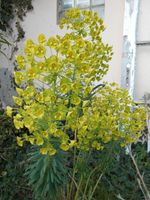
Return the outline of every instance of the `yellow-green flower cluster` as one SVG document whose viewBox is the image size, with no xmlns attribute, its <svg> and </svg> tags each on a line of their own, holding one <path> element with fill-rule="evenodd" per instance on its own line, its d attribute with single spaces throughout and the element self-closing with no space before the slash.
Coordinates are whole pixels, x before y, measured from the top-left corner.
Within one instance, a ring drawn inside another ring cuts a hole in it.
<svg viewBox="0 0 150 200">
<path fill-rule="evenodd" d="M 38 36 L 38 45 L 31 40 L 26 41 L 24 50 L 25 56 L 17 55 L 18 71 L 15 72 L 15 81 L 18 86 L 17 90 L 18 96 L 13 98 L 15 103 L 18 106 L 14 113 L 11 107 L 6 108 L 8 116 L 13 117 L 15 127 L 18 129 L 25 127 L 29 130 L 30 135 L 25 134 L 21 137 L 17 137 L 18 145 L 22 146 L 25 141 L 29 142 L 33 145 L 38 145 L 42 154 L 54 155 L 57 151 L 53 143 L 53 139 L 57 140 L 59 148 L 66 151 L 74 147 L 79 149 L 86 150 L 92 149 L 101 150 L 104 148 L 105 144 L 113 140 L 118 141 L 122 147 L 135 141 L 140 137 L 140 132 L 143 128 L 145 124 L 145 110 L 141 107 L 136 107 L 129 96 L 127 91 L 116 86 L 106 84 L 101 86 L 95 87 L 95 81 L 100 81 L 108 70 L 108 63 L 112 55 L 112 50 L 110 46 L 106 45 L 102 42 L 101 34 L 104 30 L 103 21 L 98 18 L 97 14 L 90 11 L 82 11 L 75 9 L 70 9 L 65 15 L 65 17 L 60 24 L 61 29 L 64 25 L 69 29 L 69 33 L 62 36 L 51 37 L 48 39 L 42 34 Z M 48 56 L 46 52 L 50 50 L 51 54 Z"/>
</svg>

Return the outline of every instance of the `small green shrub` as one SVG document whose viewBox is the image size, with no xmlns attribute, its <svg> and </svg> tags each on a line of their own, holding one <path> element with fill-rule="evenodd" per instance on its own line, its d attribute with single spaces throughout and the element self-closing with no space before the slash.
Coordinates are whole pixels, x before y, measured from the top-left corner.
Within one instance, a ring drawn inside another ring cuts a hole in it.
<svg viewBox="0 0 150 200">
<path fill-rule="evenodd" d="M 3 200 L 18 200 L 22 199 L 23 200 L 27 200 L 32 199 L 32 194 L 30 189 L 27 184 L 27 180 L 24 176 L 25 168 L 25 162 L 27 157 L 26 155 L 27 151 L 27 147 L 26 145 L 24 149 L 19 147 L 18 146 L 16 142 L 16 136 L 21 134 L 21 131 L 16 130 L 11 119 L 7 117 L 4 113 L 4 111 L 0 111 L 0 167 L 0 199 Z"/>
<path fill-rule="evenodd" d="M 112 193 L 112 198 L 110 198 L 116 200 L 116 195 L 119 194 L 125 199 L 136 200 L 140 200 L 144 199 L 144 197 L 138 184 L 137 177 L 138 179 L 137 173 L 134 166 L 129 154 L 127 154 L 125 150 L 121 149 L 118 155 L 117 153 L 115 157 L 114 155 L 111 156 L 115 158 L 113 162 L 108 166 L 111 166 L 107 172 L 103 175 L 102 181 L 103 187 L 105 191 L 104 193 L 108 194 Z M 143 175 L 144 181 L 150 191 L 150 154 L 147 153 L 146 144 L 147 143 L 143 144 L 139 143 L 132 147 L 138 167 L 142 175 Z M 107 194 L 104 200 L 107 199 Z"/>
<path fill-rule="evenodd" d="M 116 200 L 119 193 L 121 197 L 126 200 L 145 200 L 138 183 L 137 177 L 138 178 L 136 170 L 131 159 L 129 155 L 125 149 L 120 148 L 118 144 L 110 142 L 110 143 L 106 145 L 104 150 L 100 152 L 93 151 L 89 154 L 82 155 L 78 161 L 74 178 L 76 185 L 80 187 L 78 193 L 78 198 L 83 200 L 87 199 L 89 200 L 89 190 L 91 194 L 96 183 L 101 174 L 103 174 L 99 182 L 91 199 L 100 200 L 98 199 L 107 200 Z M 140 171 L 143 176 L 146 185 L 150 192 L 150 154 L 147 153 L 146 144 L 137 143 L 136 145 L 132 145 L 133 152 Z M 71 199 L 74 199 L 77 190 L 75 190 Z M 75 189 L 77 187 L 74 185 Z"/>
</svg>

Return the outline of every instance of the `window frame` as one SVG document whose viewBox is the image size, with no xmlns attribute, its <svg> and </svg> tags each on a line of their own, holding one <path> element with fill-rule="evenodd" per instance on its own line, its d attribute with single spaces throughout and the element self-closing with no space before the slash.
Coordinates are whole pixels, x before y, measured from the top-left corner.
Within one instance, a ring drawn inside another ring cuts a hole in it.
<svg viewBox="0 0 150 200">
<path fill-rule="evenodd" d="M 69 9 L 69 8 L 64 9 L 64 3 L 63 5 L 64 0 L 57 0 L 57 24 L 59 24 L 59 22 L 62 17 L 63 13 Z M 89 6 L 79 7 L 77 5 L 77 0 L 73 0 L 73 7 L 71 8 L 80 8 L 82 10 L 87 9 L 91 10 L 98 7 L 104 7 L 105 5 L 105 0 L 104 1 L 104 3 L 100 3 L 95 5 L 92 5 L 92 1 L 94 0 L 90 0 L 89 4 L 90 2 Z"/>
</svg>

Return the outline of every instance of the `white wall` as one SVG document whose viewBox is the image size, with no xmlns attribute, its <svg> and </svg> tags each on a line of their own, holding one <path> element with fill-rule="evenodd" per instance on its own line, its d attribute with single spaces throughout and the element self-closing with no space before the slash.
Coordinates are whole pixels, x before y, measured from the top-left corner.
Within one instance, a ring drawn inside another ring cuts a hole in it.
<svg viewBox="0 0 150 200">
<path fill-rule="evenodd" d="M 150 93 L 150 45 L 145 45 L 147 46 L 137 46 L 136 65 L 136 74 L 135 91 L 135 95 L 136 99 L 141 100 L 145 93 Z M 141 1 L 140 2 L 140 6 L 138 22 L 137 41 L 150 41 L 150 0 L 143 0 Z"/>
<path fill-rule="evenodd" d="M 27 13 L 27 15 L 23 23 L 23 27 L 26 33 L 26 38 L 30 38 L 35 39 L 40 33 L 44 33 L 47 37 L 51 35 L 53 36 L 59 33 L 60 31 L 57 25 L 56 26 L 57 16 L 57 0 L 34 0 L 33 2 L 33 6 L 34 8 L 32 12 Z"/>
<path fill-rule="evenodd" d="M 105 23 L 106 29 L 104 35 L 104 40 L 109 44 L 113 46 L 113 50 L 114 54 L 111 62 L 110 63 L 110 70 L 107 76 L 106 75 L 106 80 L 108 80 L 112 82 L 116 82 L 119 84 L 121 84 L 121 72 L 122 56 L 122 52 L 123 46 L 122 48 L 123 42 L 123 30 L 124 14 L 125 4 L 125 0 L 105 0 Z"/>
</svg>

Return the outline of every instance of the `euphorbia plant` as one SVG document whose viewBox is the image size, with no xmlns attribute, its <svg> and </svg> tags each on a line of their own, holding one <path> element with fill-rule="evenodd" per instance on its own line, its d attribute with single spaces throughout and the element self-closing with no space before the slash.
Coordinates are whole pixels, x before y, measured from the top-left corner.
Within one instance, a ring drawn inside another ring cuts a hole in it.
<svg viewBox="0 0 150 200">
<path fill-rule="evenodd" d="M 54 138 L 58 143 L 58 148 L 64 151 L 69 151 L 72 147 L 80 150 L 87 151 L 91 149 L 102 150 L 107 143 L 113 140 L 117 141 L 122 147 L 135 141 L 140 137 L 140 132 L 143 128 L 145 124 L 145 110 L 141 107 L 136 107 L 134 103 L 125 89 L 120 88 L 114 84 L 102 83 L 102 79 L 109 69 L 108 63 L 111 59 L 112 55 L 112 48 L 107 44 L 103 43 L 101 35 L 105 28 L 102 19 L 99 19 L 97 14 L 90 11 L 76 9 L 72 9 L 66 12 L 65 16 L 60 23 L 60 28 L 67 28 L 68 32 L 63 36 L 57 35 L 48 39 L 42 34 L 38 36 L 38 45 L 30 39 L 26 41 L 24 50 L 25 56 L 17 55 L 17 61 L 18 69 L 15 73 L 15 81 L 18 86 L 16 89 L 19 96 L 13 97 L 15 102 L 18 107 L 14 109 L 8 107 L 7 110 L 8 115 L 12 115 L 16 129 L 25 127 L 29 129 L 30 135 L 25 134 L 21 137 L 17 137 L 18 145 L 23 146 L 24 141 L 28 141 L 33 145 L 39 145 L 41 154 L 55 155 L 57 151 L 53 143 Z"/>
</svg>

